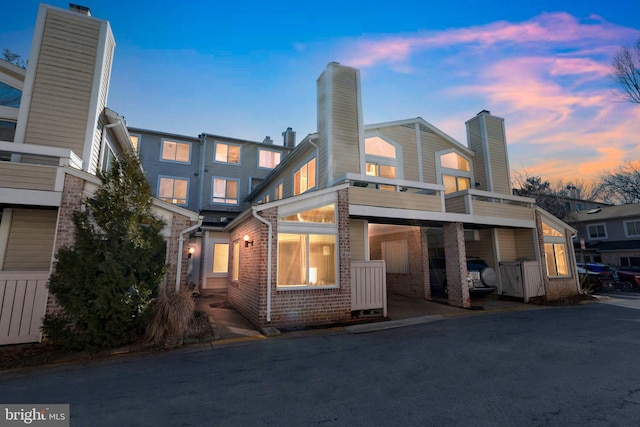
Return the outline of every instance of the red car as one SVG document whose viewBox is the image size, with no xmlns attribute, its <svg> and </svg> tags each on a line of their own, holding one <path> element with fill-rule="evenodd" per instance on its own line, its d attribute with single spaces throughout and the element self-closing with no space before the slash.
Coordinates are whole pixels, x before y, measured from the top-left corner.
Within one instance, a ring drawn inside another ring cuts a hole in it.
<svg viewBox="0 0 640 427">
<path fill-rule="evenodd" d="M 633 269 L 621 269 L 617 271 L 618 277 L 620 281 L 624 281 L 628 282 L 632 284 L 634 288 L 640 288 L 640 269 Z"/>
</svg>

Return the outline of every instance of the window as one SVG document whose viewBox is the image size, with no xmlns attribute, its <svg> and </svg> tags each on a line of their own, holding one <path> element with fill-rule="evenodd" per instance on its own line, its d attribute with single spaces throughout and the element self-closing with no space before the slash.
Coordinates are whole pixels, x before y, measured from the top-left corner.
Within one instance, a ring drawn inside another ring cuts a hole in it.
<svg viewBox="0 0 640 427">
<path fill-rule="evenodd" d="M 397 240 L 393 241 L 382 241 L 382 257 L 385 261 L 387 273 L 394 273 L 405 274 L 409 273 L 409 257 L 408 240 Z"/>
<path fill-rule="evenodd" d="M 437 174 L 441 177 L 442 183 L 445 187 L 445 194 L 471 189 L 471 177 L 470 160 L 454 151 L 443 152 L 436 153 L 437 164 Z"/>
<path fill-rule="evenodd" d="M 631 221 L 626 221 L 624 224 L 626 237 L 639 237 L 640 235 L 640 220 L 633 220 Z"/>
<path fill-rule="evenodd" d="M 231 204 L 238 205 L 238 195 L 239 181 L 237 180 L 225 178 L 218 178 L 214 177 L 213 182 L 212 203 L 216 203 Z"/>
<path fill-rule="evenodd" d="M 268 203 L 269 201 L 269 194 L 267 194 L 263 196 L 261 200 L 263 204 L 264 203 Z"/>
<path fill-rule="evenodd" d="M 135 152 L 139 151 L 138 150 L 139 142 L 140 137 L 137 135 L 130 135 L 130 141 L 132 145 Z"/>
<path fill-rule="evenodd" d="M 15 135 L 16 129 L 16 123 L 12 121 L 0 120 L 0 141 L 14 142 Z"/>
<path fill-rule="evenodd" d="M 166 161 L 176 162 L 183 163 L 190 163 L 190 153 L 191 143 L 184 143 L 166 140 L 163 140 L 162 147 L 161 160 Z"/>
<path fill-rule="evenodd" d="M 275 200 L 281 200 L 283 197 L 283 183 L 281 183 L 277 185 L 275 191 Z"/>
<path fill-rule="evenodd" d="M 159 177 L 159 183 L 158 198 L 167 202 L 182 205 L 187 204 L 188 182 L 188 179 L 184 179 L 168 177 Z"/>
<path fill-rule="evenodd" d="M 566 249 L 565 244 L 544 243 L 547 272 L 548 276 L 552 277 L 555 276 L 567 276 L 568 274 Z"/>
<path fill-rule="evenodd" d="M 213 248 L 213 262 L 212 273 L 228 273 L 229 243 L 214 243 Z"/>
<path fill-rule="evenodd" d="M 607 239 L 606 228 L 604 224 L 591 224 L 593 225 L 588 225 L 588 233 L 589 239 Z"/>
<path fill-rule="evenodd" d="M 328 205 L 308 210 L 285 216 L 279 218 L 279 221 L 294 222 L 309 222 L 314 223 L 335 224 L 335 204 Z"/>
<path fill-rule="evenodd" d="M 233 251 L 233 265 L 232 280 L 237 281 L 239 280 L 239 261 L 240 243 L 238 242 L 234 242 Z"/>
<path fill-rule="evenodd" d="M 309 190 L 314 188 L 316 185 L 316 160 L 317 159 L 313 158 L 294 173 L 294 195 L 299 195 Z"/>
<path fill-rule="evenodd" d="M 396 178 L 396 166 L 382 165 L 371 162 L 366 162 L 366 175 L 371 176 L 378 176 L 388 178 Z"/>
<path fill-rule="evenodd" d="M 568 255 L 566 250 L 564 230 L 555 227 L 543 221 L 542 226 L 544 245 L 547 276 L 552 277 L 560 277 L 569 275 L 568 266 Z"/>
<path fill-rule="evenodd" d="M 392 159 L 396 159 L 396 147 L 392 144 L 385 140 L 379 137 L 375 136 L 376 137 L 370 137 L 365 139 L 365 154 L 370 155 L 390 158 Z"/>
<path fill-rule="evenodd" d="M 280 163 L 281 157 L 281 153 L 279 152 L 261 149 L 259 149 L 259 168 L 267 168 L 272 169 L 276 167 Z"/>
<path fill-rule="evenodd" d="M 216 142 L 215 147 L 215 161 L 217 162 L 228 163 L 236 165 L 240 165 L 241 147 L 238 145 L 234 145 Z"/>
<path fill-rule="evenodd" d="M 624 267 L 640 267 L 640 257 L 620 257 L 620 265 Z"/>
<path fill-rule="evenodd" d="M 399 173 L 399 167 L 400 163 L 399 158 L 400 151 L 398 146 L 378 136 L 365 138 L 365 152 L 366 158 L 365 171 L 366 175 L 393 179 L 400 178 Z M 379 186 L 379 188 L 386 189 L 395 190 L 394 186 Z"/>
<path fill-rule="evenodd" d="M 336 277 L 336 249 L 337 235 L 333 235 L 298 233 L 278 233 L 278 260 L 277 287 L 291 287 L 336 286 L 337 282 Z"/>
<path fill-rule="evenodd" d="M 7 83 L 0 82 L 0 106 L 12 108 L 18 108 L 20 107 L 22 91 L 6 84 Z"/>
</svg>

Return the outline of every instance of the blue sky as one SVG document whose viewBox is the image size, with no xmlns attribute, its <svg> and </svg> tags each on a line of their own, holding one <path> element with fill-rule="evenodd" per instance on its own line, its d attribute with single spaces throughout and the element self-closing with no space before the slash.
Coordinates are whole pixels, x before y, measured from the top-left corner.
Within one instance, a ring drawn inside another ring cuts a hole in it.
<svg viewBox="0 0 640 427">
<path fill-rule="evenodd" d="M 130 126 L 194 136 L 204 132 L 260 141 L 267 135 L 280 142 L 282 130 L 292 126 L 298 133 L 298 140 L 316 130 L 316 80 L 328 62 L 335 61 L 361 69 L 365 124 L 421 117 L 466 145 L 465 121 L 484 108 L 505 119 L 512 171 L 517 170 L 549 179 L 589 180 L 593 175 L 627 160 L 640 160 L 640 106 L 620 101 L 608 74 L 612 57 L 620 45 L 630 46 L 640 35 L 640 2 L 617 1 L 455 2 L 396 1 L 252 2 L 190 2 L 97 0 L 78 2 L 90 8 L 93 16 L 110 21 L 117 43 L 108 106 L 125 116 Z M 4 5 L 0 44 L 28 57 L 38 2 L 24 1 Z M 67 9 L 68 2 L 50 1 L 52 5 Z"/>
</svg>

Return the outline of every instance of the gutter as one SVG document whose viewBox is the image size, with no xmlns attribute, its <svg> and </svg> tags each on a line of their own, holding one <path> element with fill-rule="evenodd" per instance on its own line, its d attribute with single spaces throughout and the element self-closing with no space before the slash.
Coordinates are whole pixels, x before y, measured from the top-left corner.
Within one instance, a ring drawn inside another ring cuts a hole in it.
<svg viewBox="0 0 640 427">
<path fill-rule="evenodd" d="M 195 230 L 201 226 L 204 218 L 203 216 L 198 216 L 198 222 L 194 225 L 184 229 L 180 233 L 178 241 L 178 258 L 176 276 L 176 281 L 175 288 L 176 294 L 179 290 L 180 286 L 180 282 L 182 270 L 182 264 L 184 239 L 184 235 L 191 232 Z"/>
<path fill-rule="evenodd" d="M 272 237 L 273 233 L 272 224 L 268 221 L 262 217 L 257 214 L 257 207 L 252 206 L 252 212 L 253 216 L 261 222 L 267 225 L 268 229 L 268 244 L 267 267 L 267 295 L 266 320 L 269 324 L 271 321 L 271 299 L 272 265 Z"/>
</svg>

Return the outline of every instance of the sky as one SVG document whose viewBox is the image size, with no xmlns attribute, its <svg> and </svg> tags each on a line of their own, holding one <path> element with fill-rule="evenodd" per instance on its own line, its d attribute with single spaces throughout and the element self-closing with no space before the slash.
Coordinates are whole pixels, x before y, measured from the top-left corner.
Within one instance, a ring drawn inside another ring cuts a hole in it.
<svg viewBox="0 0 640 427">
<path fill-rule="evenodd" d="M 360 69 L 364 123 L 371 124 L 420 117 L 467 146 L 465 121 L 485 109 L 505 120 L 511 170 L 527 176 L 540 176 L 550 181 L 586 182 L 624 162 L 640 160 L 640 105 L 622 101 L 610 76 L 611 59 L 621 46 L 630 47 L 640 36 L 640 2 L 619 1 L 448 1 L 336 1 L 310 2 L 273 0 L 269 2 L 167 1 L 75 0 L 79 4 L 89 7 L 94 17 L 109 21 L 117 43 L 107 106 L 125 117 L 129 126 L 191 136 L 207 133 L 260 141 L 269 136 L 278 143 L 287 126 L 296 130 L 298 140 L 316 131 L 316 80 L 329 62 L 336 61 Z M 8 48 L 28 59 L 38 5 L 36 1 L 24 0 L 3 5 L 3 21 L 0 27 L 0 49 Z M 48 4 L 67 9 L 68 2 L 51 0 Z"/>
</svg>

